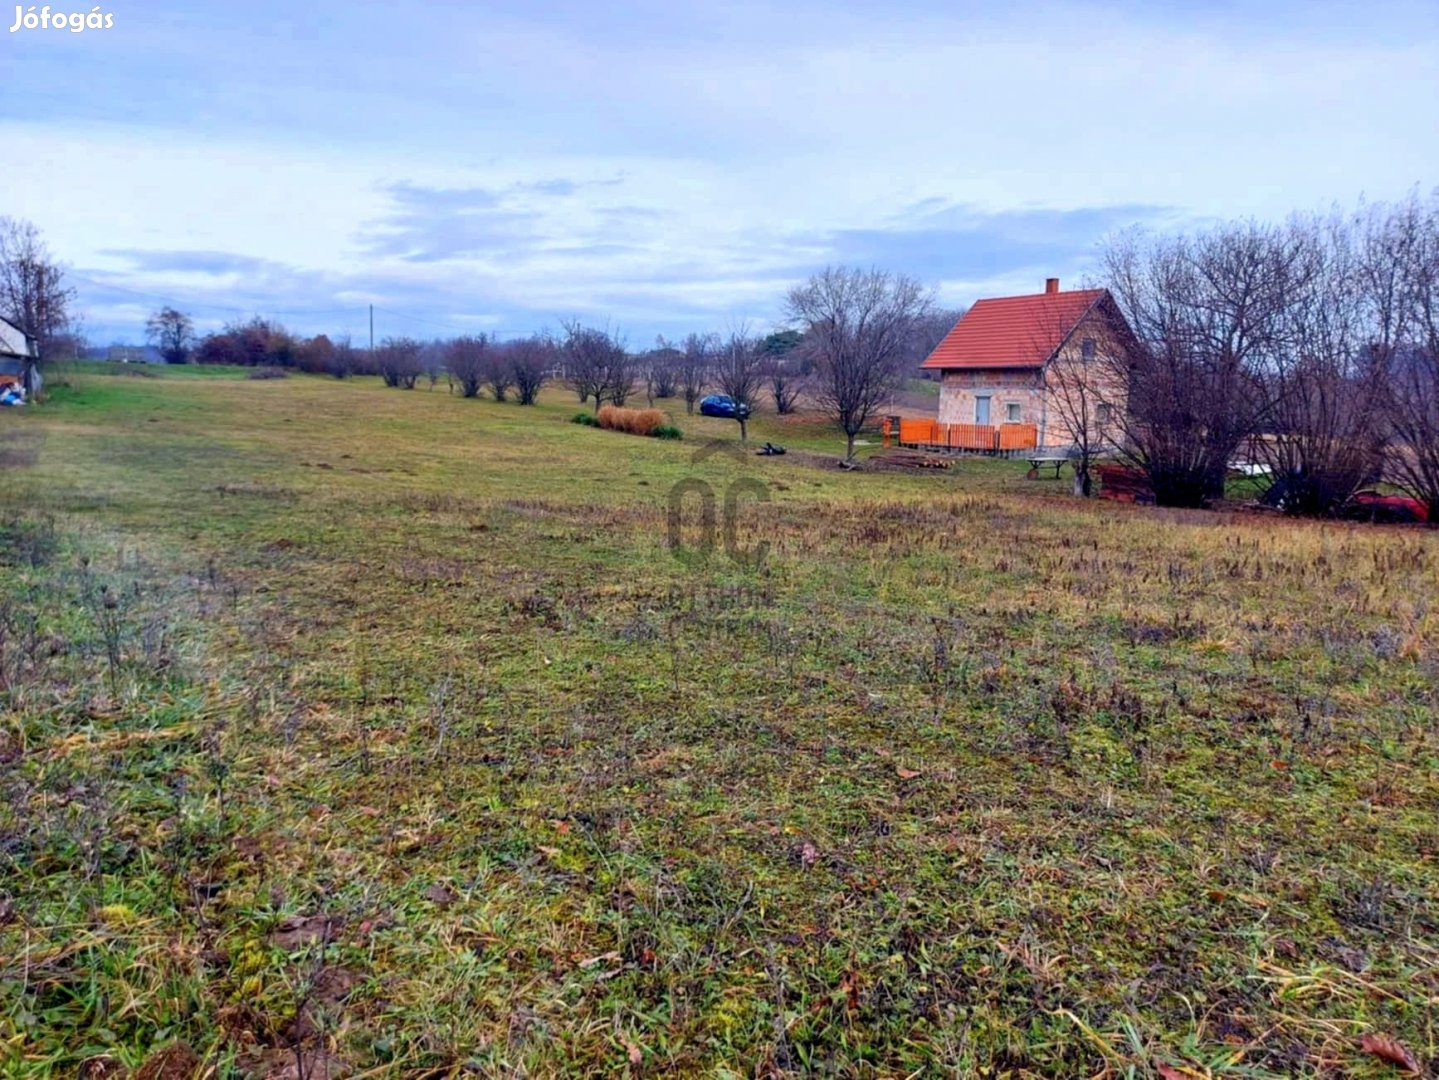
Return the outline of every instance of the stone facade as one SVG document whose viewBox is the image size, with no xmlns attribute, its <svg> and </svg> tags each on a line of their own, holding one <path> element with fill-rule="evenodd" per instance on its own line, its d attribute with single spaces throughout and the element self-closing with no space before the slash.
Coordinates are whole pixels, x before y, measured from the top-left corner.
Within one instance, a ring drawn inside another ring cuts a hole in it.
<svg viewBox="0 0 1439 1080">
<path fill-rule="evenodd" d="M 1018 422 L 1039 424 L 1043 413 L 1044 392 L 1039 373 L 1031 369 L 949 369 L 942 372 L 938 421 L 947 424 L 961 424 Z M 989 398 L 989 420 L 980 419 L 977 400 L 982 397 Z"/>
</svg>

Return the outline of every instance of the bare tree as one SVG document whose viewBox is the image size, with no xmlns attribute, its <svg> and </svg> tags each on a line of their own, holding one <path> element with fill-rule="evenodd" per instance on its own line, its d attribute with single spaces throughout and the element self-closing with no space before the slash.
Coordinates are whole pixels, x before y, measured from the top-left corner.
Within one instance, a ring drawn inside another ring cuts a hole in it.
<svg viewBox="0 0 1439 1080">
<path fill-rule="evenodd" d="M 1393 299 L 1397 315 L 1389 322 L 1380 322 L 1381 329 L 1395 328 L 1378 346 L 1390 353 L 1391 427 L 1387 450 L 1388 474 L 1413 497 L 1427 506 L 1431 523 L 1439 517 L 1439 188 L 1424 202 L 1415 195 L 1388 212 L 1381 233 L 1370 230 L 1366 262 L 1372 265 L 1370 275 L 1381 281 L 1371 292 L 1383 300 Z M 1399 268 L 1396 282 L 1392 267 Z"/>
<path fill-rule="evenodd" d="M 1074 473 L 1074 495 L 1088 498 L 1093 492 L 1093 471 L 1096 460 L 1113 451 L 1118 418 L 1124 407 L 1097 353 L 1091 354 L 1088 342 L 1081 341 L 1077 356 L 1074 349 L 1064 350 L 1045 369 L 1042 378 L 1042 389 L 1058 420 L 1068 430 L 1071 440 L 1071 462 Z"/>
<path fill-rule="evenodd" d="M 422 354 L 425 346 L 420 342 L 408 337 L 391 337 L 383 340 L 376 351 L 376 365 L 385 385 L 392 388 L 413 389 L 424 370 Z"/>
<path fill-rule="evenodd" d="M 556 350 L 554 344 L 546 337 L 537 335 L 514 341 L 505 346 L 504 353 L 508 360 L 519 403 L 523 405 L 533 405 L 556 362 Z"/>
<path fill-rule="evenodd" d="M 46 359 L 73 330 L 72 306 L 75 299 L 75 290 L 65 284 L 63 270 L 51 255 L 37 228 L 30 221 L 0 216 L 0 314 L 37 341 L 41 360 Z"/>
<path fill-rule="evenodd" d="M 676 382 L 685 401 L 687 413 L 692 415 L 710 380 L 715 356 L 718 351 L 718 338 L 712 334 L 691 334 L 686 337 L 680 350 L 680 355 L 676 361 Z"/>
<path fill-rule="evenodd" d="M 762 362 L 762 370 L 778 415 L 786 415 L 792 413 L 804 388 L 804 378 L 800 371 L 800 358 L 792 351 L 778 355 L 771 353 L 765 355 Z"/>
<path fill-rule="evenodd" d="M 1074 474 L 1073 493 L 1080 497 L 1092 496 L 1094 466 L 1099 459 L 1116 452 L 1125 400 L 1124 356 L 1130 344 L 1121 316 L 1112 298 L 1101 295 L 1076 319 L 1072 307 L 1038 307 L 1032 330 L 1032 352 L 1044 359 L 1044 365 L 1036 374 L 1031 389 L 1042 398 L 1046 433 L 1059 432 L 1069 439 L 1067 450 Z"/>
<path fill-rule="evenodd" d="M 583 402 L 593 397 L 596 411 L 607 400 L 621 406 L 633 389 L 634 366 L 622 343 L 607 330 L 582 326 L 577 321 L 564 324 L 564 338 L 562 349 L 566 381 Z"/>
<path fill-rule="evenodd" d="M 656 342 L 656 347 L 642 356 L 643 374 L 648 405 L 653 406 L 655 399 L 667 399 L 675 396 L 678 365 L 682 354 L 661 335 Z"/>
<path fill-rule="evenodd" d="M 510 391 L 515 385 L 515 378 L 513 368 L 502 347 L 495 345 L 489 350 L 485 365 L 485 383 L 495 401 L 500 402 L 506 401 Z"/>
<path fill-rule="evenodd" d="M 718 348 L 713 361 L 713 378 L 718 389 L 734 401 L 742 442 L 746 442 L 749 415 L 756 403 L 763 380 L 759 342 L 744 326 L 738 326 Z"/>
<path fill-rule="evenodd" d="M 344 379 L 360 371 L 363 366 L 358 351 L 354 348 L 348 335 L 340 338 L 335 344 L 330 363 L 329 373 L 338 379 Z"/>
<path fill-rule="evenodd" d="M 1373 347 L 1374 311 L 1366 301 L 1365 276 L 1354 222 L 1335 217 L 1328 220 L 1294 218 L 1286 228 L 1281 242 L 1292 252 L 1295 271 L 1285 307 L 1280 345 L 1254 372 L 1264 403 L 1264 423 L 1252 441 L 1254 457 L 1268 465 L 1272 483 L 1266 499 L 1291 514 L 1324 515 L 1338 510 L 1361 487 L 1377 479 L 1382 470 L 1387 414 L 1389 349 Z"/>
<path fill-rule="evenodd" d="M 1138 339 L 1122 355 L 1126 408 L 1119 417 L 1125 455 L 1146 472 L 1158 504 L 1201 507 L 1222 494 L 1229 462 L 1239 447 L 1259 430 L 1265 418 L 1265 398 L 1256 375 L 1279 362 L 1287 341 L 1287 311 L 1296 290 L 1307 287 L 1304 247 L 1283 230 L 1248 223 L 1225 226 L 1194 237 L 1153 238 L 1132 232 L 1112 242 L 1104 256 L 1106 282 Z"/>
<path fill-rule="evenodd" d="M 919 372 L 919 367 L 954 327 L 965 314 L 966 308 L 935 308 L 913 321 L 909 341 L 907 345 L 908 367 L 917 375 L 937 375 L 935 371 Z"/>
<path fill-rule="evenodd" d="M 817 376 L 816 397 L 846 435 L 846 461 L 853 460 L 855 437 L 890 397 L 907 370 L 909 344 L 915 321 L 931 311 L 932 300 L 927 290 L 915 279 L 877 270 L 831 267 L 790 292 L 787 304 L 789 317 L 806 331 L 804 348 L 814 361 Z"/>
<path fill-rule="evenodd" d="M 166 363 L 173 364 L 184 364 L 188 358 L 195 341 L 194 325 L 189 316 L 167 305 L 150 316 L 146 323 L 146 338 L 157 347 Z"/>
<path fill-rule="evenodd" d="M 616 339 L 616 349 L 611 358 L 607 381 L 607 398 L 617 406 L 623 406 L 634 392 L 640 369 L 640 358 L 628 352 L 621 340 Z"/>
<path fill-rule="evenodd" d="M 461 336 L 450 341 L 446 346 L 444 360 L 446 369 L 460 389 L 462 396 L 466 398 L 476 398 L 485 380 L 492 350 L 488 338 L 482 334 L 477 336 Z"/>
</svg>

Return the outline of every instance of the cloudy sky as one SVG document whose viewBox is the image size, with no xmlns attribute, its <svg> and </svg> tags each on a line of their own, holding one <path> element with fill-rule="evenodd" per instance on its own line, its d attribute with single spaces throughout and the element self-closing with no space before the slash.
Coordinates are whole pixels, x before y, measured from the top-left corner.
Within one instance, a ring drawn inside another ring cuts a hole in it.
<svg viewBox="0 0 1439 1080">
<path fill-rule="evenodd" d="M 573 317 L 607 322 L 641 345 L 657 334 L 776 321 L 786 286 L 828 263 L 870 264 L 918 275 L 954 305 L 988 294 L 1037 290 L 1045 276 L 1082 277 L 1105 233 L 1136 223 L 1171 229 L 1218 217 L 1271 216 L 1439 185 L 1439 2 L 1251 3 L 968 4 L 958 0 L 696 2 L 543 0 L 415 4 L 105 1 L 112 30 L 19 30 L 0 39 L 0 212 L 33 220 L 71 270 L 92 341 L 140 340 L 145 314 L 169 300 L 208 326 L 259 312 L 299 329 L 366 336 L 366 305 L 375 304 L 377 334 L 518 333 Z"/>
</svg>

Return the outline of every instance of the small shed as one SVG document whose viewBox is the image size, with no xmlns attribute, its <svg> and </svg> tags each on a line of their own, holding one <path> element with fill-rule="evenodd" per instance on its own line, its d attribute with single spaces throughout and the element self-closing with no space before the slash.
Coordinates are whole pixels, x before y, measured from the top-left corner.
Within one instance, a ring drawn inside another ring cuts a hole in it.
<svg viewBox="0 0 1439 1080">
<path fill-rule="evenodd" d="M 33 398 L 43 387 L 38 361 L 38 351 L 35 339 L 7 319 L 0 317 L 0 389 L 12 384 L 18 384 L 23 390 L 27 398 Z"/>
</svg>

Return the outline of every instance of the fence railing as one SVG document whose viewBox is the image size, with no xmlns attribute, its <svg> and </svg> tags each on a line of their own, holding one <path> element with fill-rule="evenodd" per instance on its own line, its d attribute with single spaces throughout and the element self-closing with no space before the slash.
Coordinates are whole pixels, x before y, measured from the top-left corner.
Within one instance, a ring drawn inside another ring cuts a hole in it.
<svg viewBox="0 0 1439 1080">
<path fill-rule="evenodd" d="M 926 419 L 898 418 L 898 442 L 904 446 L 985 453 L 997 453 L 1036 448 L 1037 444 L 1037 426 L 1033 424 L 1007 423 L 996 425 L 966 424 L 945 424 Z"/>
</svg>

